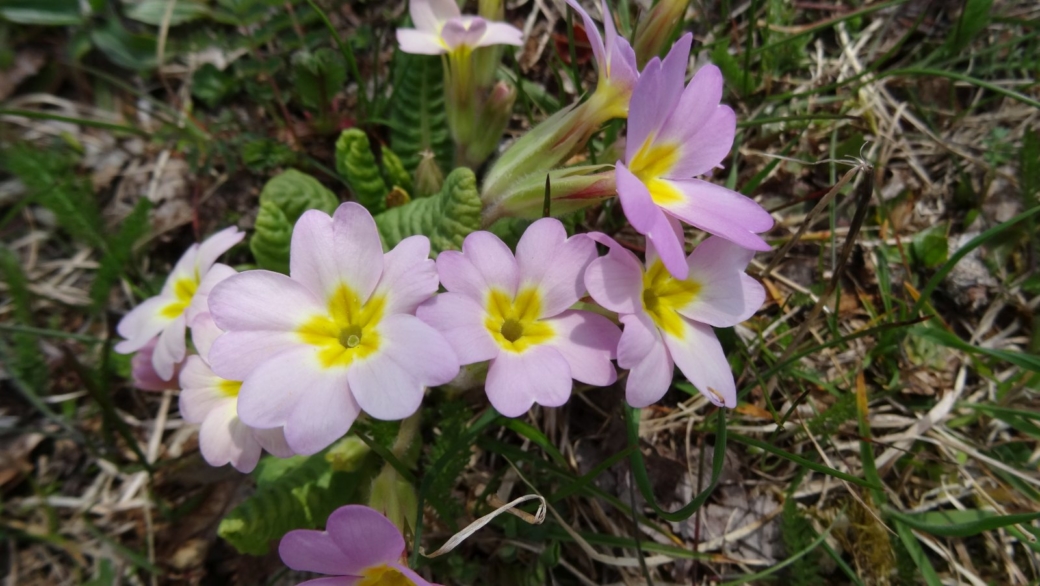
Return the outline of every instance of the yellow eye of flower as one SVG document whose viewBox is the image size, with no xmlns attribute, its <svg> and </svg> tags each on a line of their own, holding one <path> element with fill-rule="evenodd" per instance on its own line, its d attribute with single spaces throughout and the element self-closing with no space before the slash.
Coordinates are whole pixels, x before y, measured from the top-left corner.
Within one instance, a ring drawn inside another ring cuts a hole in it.
<svg viewBox="0 0 1040 586">
<path fill-rule="evenodd" d="M 682 319 L 676 310 L 686 306 L 695 299 L 701 288 L 701 284 L 690 278 L 680 281 L 671 276 L 661 261 L 657 260 L 648 269 L 643 278 L 643 288 L 642 301 L 644 309 L 658 327 L 663 331 L 674 336 L 681 336 L 683 329 Z"/>
<path fill-rule="evenodd" d="M 520 353 L 533 346 L 545 343 L 552 339 L 555 332 L 550 325 L 539 320 L 541 313 L 541 300 L 537 289 L 529 288 L 520 291 L 514 299 L 510 299 L 508 294 L 499 290 L 491 290 L 487 300 L 485 327 L 502 349 Z"/>
<path fill-rule="evenodd" d="M 345 284 L 341 284 L 329 298 L 327 314 L 314 316 L 297 329 L 297 333 L 302 339 L 306 343 L 320 348 L 318 358 L 322 367 L 348 366 L 356 360 L 370 356 L 379 349 L 381 342 L 377 327 L 385 311 L 385 298 L 376 295 L 363 304 L 357 294 Z"/>
</svg>

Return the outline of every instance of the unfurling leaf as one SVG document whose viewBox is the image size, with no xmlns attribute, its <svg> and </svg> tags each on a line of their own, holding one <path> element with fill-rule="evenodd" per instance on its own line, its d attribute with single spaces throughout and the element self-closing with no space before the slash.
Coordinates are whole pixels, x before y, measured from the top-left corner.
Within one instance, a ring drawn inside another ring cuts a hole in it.
<svg viewBox="0 0 1040 586">
<path fill-rule="evenodd" d="M 466 168 L 459 168 L 448 175 L 440 192 L 430 197 L 413 200 L 408 204 L 390 209 L 374 217 L 386 247 L 391 248 L 408 236 L 423 234 L 430 238 L 431 250 L 434 255 L 444 250 L 459 249 L 468 234 L 480 228 L 482 207 L 473 172 Z"/>
<path fill-rule="evenodd" d="M 355 128 L 343 131 L 336 143 L 336 170 L 346 180 L 358 201 L 373 214 L 377 214 L 386 209 L 386 198 L 389 188 L 384 180 L 371 148 L 367 135 L 361 130 Z"/>
<path fill-rule="evenodd" d="M 259 266 L 266 269 L 287 273 L 289 266 L 289 251 L 293 226 L 302 213 L 309 209 L 318 209 L 332 215 L 339 203 L 337 197 L 313 177 L 304 173 L 290 169 L 269 180 L 260 194 L 260 207 L 253 236 L 250 241 L 250 248 Z"/>
<path fill-rule="evenodd" d="M 449 131 L 444 100 L 443 71 L 440 59 L 434 56 L 412 55 L 398 52 L 394 62 L 394 91 L 391 101 L 391 146 L 409 172 L 414 174 L 424 151 L 432 151 L 441 170 L 451 168 L 453 147 Z"/>
</svg>

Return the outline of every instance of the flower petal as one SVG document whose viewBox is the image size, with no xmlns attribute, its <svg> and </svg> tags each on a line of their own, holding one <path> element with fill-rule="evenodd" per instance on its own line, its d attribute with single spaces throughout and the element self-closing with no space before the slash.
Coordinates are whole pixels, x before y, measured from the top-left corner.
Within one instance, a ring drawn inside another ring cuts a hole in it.
<svg viewBox="0 0 1040 586">
<path fill-rule="evenodd" d="M 289 446 L 285 438 L 284 429 L 280 428 L 262 429 L 252 428 L 253 436 L 263 448 L 278 458 L 287 458 L 295 454 Z"/>
<path fill-rule="evenodd" d="M 433 33 L 439 33 L 444 22 L 453 17 L 459 17 L 461 13 L 455 0 L 410 0 L 409 9 L 413 24 L 420 30 Z"/>
<path fill-rule="evenodd" d="M 606 256 L 595 259 L 586 269 L 584 281 L 589 293 L 597 303 L 608 310 L 620 313 L 634 313 L 642 310 L 642 288 L 643 266 L 634 254 L 618 245 L 616 249 L 612 247 Z"/>
<path fill-rule="evenodd" d="M 302 345 L 297 334 L 289 332 L 255 331 L 237 331 L 224 333 L 215 340 L 209 350 L 207 358 L 212 369 L 224 379 L 243 381 L 259 366 L 284 352 L 307 346 Z"/>
<path fill-rule="evenodd" d="M 662 399 L 669 389 L 673 380 L 674 364 L 664 343 L 660 343 L 653 346 L 650 353 L 630 370 L 625 389 L 627 403 L 635 408 L 643 408 L 653 404 Z"/>
<path fill-rule="evenodd" d="M 348 574 L 347 569 L 353 569 L 348 566 L 347 557 L 328 532 L 302 529 L 288 532 L 283 537 L 278 547 L 279 554 L 284 564 L 293 570 L 336 575 Z"/>
<path fill-rule="evenodd" d="M 527 228 L 517 244 L 516 260 L 520 271 L 521 287 L 536 287 L 541 295 L 541 317 L 555 316 L 575 303 L 585 294 L 584 275 L 586 267 L 596 256 L 595 243 L 587 236 L 579 235 L 569 238 L 562 223 L 554 218 L 544 218 L 536 221 Z"/>
<path fill-rule="evenodd" d="M 618 343 L 622 333 L 616 325 L 604 316 L 587 311 L 568 310 L 551 319 L 544 320 L 552 325 L 557 334 L 551 343 L 561 353 L 568 363 L 572 378 L 584 383 L 599 386 L 605 386 L 615 383 L 617 376 L 616 371 L 611 361 L 616 355 Z"/>
<path fill-rule="evenodd" d="M 239 331 L 264 331 L 283 332 L 294 331 L 312 315 L 326 313 L 326 308 L 304 285 L 282 274 L 264 270 L 252 270 L 233 276 L 215 286 L 209 297 L 210 312 L 217 326 L 226 332 Z"/>
<path fill-rule="evenodd" d="M 156 371 L 153 362 L 153 354 L 159 338 L 155 337 L 131 358 L 131 375 L 134 387 L 143 390 L 152 391 L 175 390 L 181 388 L 177 376 L 182 365 L 178 365 L 174 376 L 169 380 L 163 380 Z"/>
<path fill-rule="evenodd" d="M 407 578 L 413 582 L 414 586 L 438 586 L 428 582 L 414 571 L 400 563 L 387 564 L 400 572 Z"/>
<path fill-rule="evenodd" d="M 383 345 L 376 355 L 349 368 L 348 375 L 351 391 L 362 409 L 377 419 L 398 420 L 410 416 L 418 409 L 424 395 L 424 387 L 445 384 L 459 373 L 459 362 L 451 346 L 437 330 L 414 316 L 398 314 L 385 317 L 378 326 Z"/>
<path fill-rule="evenodd" d="M 679 158 L 667 173 L 669 177 L 683 179 L 704 174 L 718 167 L 731 150 L 736 131 L 736 115 L 729 106 L 717 106 L 706 121 L 701 122 L 698 129 L 679 139 L 681 145 Z"/>
<path fill-rule="evenodd" d="M 282 391 L 291 393 L 290 400 L 294 403 L 284 423 L 284 431 L 287 444 L 294 453 L 304 455 L 315 454 L 345 435 L 359 415 L 361 410 L 349 388 L 346 369 L 330 369 L 323 372 L 313 372 L 320 368 L 311 356 L 309 363 L 306 367 L 312 371 L 302 376 L 298 368 L 291 387 Z M 269 404 L 267 408 L 277 407 L 284 398 L 274 394 L 274 385 L 267 387 Z M 240 414 L 245 413 L 244 401 L 246 388 L 244 384 L 239 401 Z M 265 373 L 260 368 L 250 380 Z M 305 380 L 309 375 L 314 377 L 309 383 Z"/>
<path fill-rule="evenodd" d="M 414 315 L 417 307 L 436 293 L 439 285 L 436 263 L 429 258 L 430 244 L 428 237 L 419 235 L 405 238 L 393 249 L 384 255 L 384 268 L 379 282 L 373 295 L 385 297 L 385 313 L 390 314 L 405 313 Z"/>
<path fill-rule="evenodd" d="M 731 327 L 751 317 L 761 306 L 765 299 L 765 290 L 760 283 L 743 272 L 755 252 L 718 237 L 710 237 L 700 244 L 688 258 L 691 279 L 701 285 L 698 293 L 690 303 L 676 309 L 679 313 L 695 321 L 718 327 Z"/>
<path fill-rule="evenodd" d="M 463 365 L 489 360 L 498 354 L 499 349 L 484 324 L 486 313 L 483 307 L 469 297 L 456 293 L 448 292 L 439 294 L 426 302 L 417 309 L 417 317 L 441 333 L 449 343 Z"/>
<path fill-rule="evenodd" d="M 405 542 L 396 526 L 383 515 L 370 507 L 359 505 L 347 505 L 337 509 L 329 516 L 326 530 L 342 553 L 340 559 L 343 565 L 343 574 L 360 575 L 364 569 L 384 564 L 394 564 L 399 560 L 405 549 Z"/>
<path fill-rule="evenodd" d="M 201 424 L 212 411 L 229 400 L 234 401 L 231 397 L 220 391 L 219 386 L 225 380 L 215 375 L 199 356 L 189 356 L 180 375 L 180 382 L 182 389 L 179 398 L 179 407 L 182 418 L 190 423 Z"/>
<path fill-rule="evenodd" d="M 507 45 L 520 46 L 524 44 L 522 31 L 514 26 L 506 23 L 486 21 L 486 30 L 482 38 L 478 41 L 476 46 L 480 47 L 503 44 Z"/>
<path fill-rule="evenodd" d="M 736 407 L 736 389 L 733 375 L 720 343 L 710 326 L 681 319 L 683 330 L 680 336 L 665 335 L 664 340 L 675 363 L 690 382 L 707 398 L 716 406 Z"/>
<path fill-rule="evenodd" d="M 117 332 L 124 340 L 115 345 L 115 351 L 126 354 L 134 352 L 142 348 L 158 336 L 166 326 L 172 322 L 173 318 L 163 316 L 161 311 L 165 307 L 176 300 L 172 297 L 159 295 L 146 300 L 127 313 L 120 321 L 117 326 Z"/>
<path fill-rule="evenodd" d="M 516 261 L 508 247 L 497 236 L 485 231 L 479 231 L 469 234 L 464 240 L 462 252 L 446 251 L 437 256 L 437 267 L 441 282 L 447 290 L 463 294 L 483 305 L 490 288 L 499 289 L 511 297 L 515 296 L 519 279 L 519 269 Z"/>
<path fill-rule="evenodd" d="M 660 209 L 650 196 L 649 188 L 624 165 L 619 160 L 616 165 L 616 178 L 617 192 L 625 215 L 632 227 L 641 234 L 645 234 L 654 227 L 662 213 Z"/>
<path fill-rule="evenodd" d="M 214 287 L 221 282 L 238 273 L 230 266 L 220 263 L 213 265 L 201 280 L 195 293 L 188 307 L 185 312 L 188 324 L 191 324 L 200 313 L 205 313 L 209 311 L 208 301 L 209 295 Z"/>
<path fill-rule="evenodd" d="M 667 120 L 675 109 L 681 97 L 685 83 L 685 73 L 689 58 L 692 35 L 687 33 L 676 42 L 663 61 L 653 58 L 645 67 L 633 91 L 630 104 L 628 131 L 626 141 L 626 161 L 631 161 L 637 152 L 643 147 L 647 140 L 657 141 L 659 135 L 664 132 Z"/>
<path fill-rule="evenodd" d="M 290 255 L 290 274 L 293 280 L 300 282 L 323 302 L 342 284 L 346 284 L 364 300 L 368 299 L 376 285 L 383 269 L 383 253 L 377 229 L 370 213 L 362 206 L 353 202 L 340 204 L 331 219 L 321 211 L 310 210 L 301 215 L 293 231 Z"/>
<path fill-rule="evenodd" d="M 637 81 L 639 74 L 634 50 L 626 39 L 618 34 L 606 0 L 602 0 L 601 9 L 603 17 L 605 34 L 604 47 L 605 57 L 609 74 L 610 83 L 631 89 Z"/>
<path fill-rule="evenodd" d="M 651 230 L 647 232 L 647 258 L 649 263 L 651 258 L 659 258 L 673 277 L 684 281 L 688 275 L 688 267 L 686 263 L 685 238 L 680 224 L 676 219 L 662 213 L 659 219 Z"/>
<path fill-rule="evenodd" d="M 195 274 L 201 277 L 205 276 L 218 258 L 237 244 L 245 237 L 245 232 L 241 231 L 236 227 L 232 226 L 213 234 L 199 245 L 195 262 Z"/>
<path fill-rule="evenodd" d="M 620 367 L 626 369 L 632 369 L 653 351 L 655 345 L 663 345 L 660 332 L 647 314 L 641 311 L 639 313 L 619 316 L 619 320 L 623 323 L 624 329 L 617 348 L 617 362 Z"/>
<path fill-rule="evenodd" d="M 153 354 L 152 362 L 156 372 L 162 380 L 171 380 L 174 376 L 177 364 L 183 361 L 186 355 L 185 318 L 183 314 L 174 319 L 163 331 L 160 335 Z"/>
<path fill-rule="evenodd" d="M 441 30 L 441 38 L 450 51 L 463 47 L 475 48 L 487 31 L 487 22 L 481 17 L 459 17 L 450 19 Z"/>
<path fill-rule="evenodd" d="M 363 577 L 349 576 L 332 576 L 330 577 L 326 577 L 308 580 L 297 585 L 298 586 L 358 586 L 364 578 Z"/>
<path fill-rule="evenodd" d="M 590 16 L 576 0 L 566 0 L 567 4 L 576 11 L 580 15 L 585 33 L 592 50 L 600 76 L 606 77 L 608 66 L 604 42 L 597 26 Z M 609 19 L 609 13 L 604 11 L 604 20 Z"/>
<path fill-rule="evenodd" d="M 402 29 L 400 28 L 396 30 L 396 37 L 401 50 L 406 53 L 425 55 L 437 55 L 446 53 L 447 49 L 442 42 L 438 34 L 414 29 Z"/>
<path fill-rule="evenodd" d="M 234 400 L 229 400 L 209 413 L 201 425 L 199 436 L 199 447 L 204 458 L 211 466 L 222 466 L 229 463 L 240 472 L 247 473 L 254 469 L 261 453 L 261 447 L 254 437 L 251 429 L 238 419 Z"/>
<path fill-rule="evenodd" d="M 211 314 L 207 312 L 198 314 L 190 323 L 193 344 L 196 350 L 203 360 L 208 361 L 209 352 L 213 343 L 218 337 L 225 332 L 216 326 Z"/>
<path fill-rule="evenodd" d="M 535 403 L 549 407 L 561 406 L 569 399 L 573 383 L 568 362 L 556 348 L 546 345 L 531 347 L 523 353 L 501 352 L 490 364 L 485 387 L 491 404 L 502 414 L 508 417 L 517 417 L 524 414 Z"/>
<path fill-rule="evenodd" d="M 682 201 L 663 206 L 666 211 L 677 218 L 698 228 L 731 241 L 739 245 L 753 250 L 766 251 L 772 248 L 757 233 L 768 231 L 773 225 L 773 219 L 761 206 L 749 198 L 726 188 L 702 180 L 693 179 L 680 181 L 674 180 L 670 182 L 673 187 L 681 191 L 685 196 Z"/>
<path fill-rule="evenodd" d="M 197 269 L 197 263 L 200 244 L 194 243 L 184 252 L 172 269 L 161 291 L 161 295 L 172 297 L 177 282 L 181 279 L 190 279 L 194 281 L 198 278 Z"/>
</svg>

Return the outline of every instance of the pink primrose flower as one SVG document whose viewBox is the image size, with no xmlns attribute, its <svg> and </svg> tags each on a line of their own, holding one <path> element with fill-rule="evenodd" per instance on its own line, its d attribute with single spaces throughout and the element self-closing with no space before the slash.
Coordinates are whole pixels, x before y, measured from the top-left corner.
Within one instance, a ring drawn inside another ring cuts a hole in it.
<svg viewBox="0 0 1040 586">
<path fill-rule="evenodd" d="M 213 235 L 200 244 L 193 244 L 178 261 L 166 282 L 160 294 L 143 302 L 124 316 L 117 326 L 117 333 L 126 339 L 115 345 L 115 351 L 126 354 L 140 350 L 159 336 L 152 352 L 152 362 L 155 372 L 162 381 L 174 381 L 176 365 L 184 360 L 186 355 L 186 326 L 205 305 L 205 297 L 214 284 L 231 269 L 225 265 L 215 264 L 217 258 L 243 239 L 245 233 L 232 226 Z"/>
<path fill-rule="evenodd" d="M 585 282 L 593 299 L 606 309 L 617 312 L 624 327 L 617 351 L 618 365 L 631 371 L 626 384 L 626 399 L 632 407 L 643 408 L 660 400 L 671 386 L 674 365 L 714 404 L 733 408 L 736 404 L 736 390 L 733 374 L 712 327 L 731 327 L 751 317 L 765 300 L 764 287 L 744 272 L 754 252 L 718 237 L 709 237 L 684 260 L 689 272 L 685 279 L 677 279 L 665 267 L 652 244 L 648 242 L 646 268 L 633 253 L 602 234 L 595 234 L 596 240 L 610 247 L 609 254 L 592 261 L 585 274 Z"/>
<path fill-rule="evenodd" d="M 179 361 L 174 367 L 174 376 L 169 380 L 162 379 L 155 370 L 153 363 L 153 355 L 160 337 L 156 336 L 137 352 L 131 359 L 131 377 L 135 388 L 148 391 L 176 390 L 180 388 L 177 376 L 185 363 Z"/>
<path fill-rule="evenodd" d="M 597 92 L 610 87 L 624 103 L 624 109 L 627 109 L 628 100 L 637 82 L 639 75 L 635 52 L 627 40 L 618 34 L 606 1 L 602 0 L 602 12 L 604 24 L 604 36 L 601 35 L 594 21 L 576 0 L 567 0 L 567 4 L 580 14 L 595 60 L 599 77 Z"/>
<path fill-rule="evenodd" d="M 297 454 L 315 454 L 346 433 L 362 410 L 380 420 L 400 420 L 416 412 L 426 387 L 447 383 L 459 372 L 459 361 L 441 334 L 414 316 L 416 307 L 435 293 L 438 287 L 436 265 L 429 258 L 429 241 L 424 235 L 406 238 L 384 256 L 376 226 L 369 212 L 356 203 L 343 203 L 332 217 L 318 210 L 305 211 L 293 229 L 290 252 L 290 276 L 263 270 L 248 271 L 231 277 L 214 288 L 208 304 L 217 326 L 226 332 L 213 343 L 208 358 L 214 372 L 222 378 L 242 381 L 238 404 L 238 416 L 250 427 L 266 429 L 284 426 L 287 444 Z"/>
<path fill-rule="evenodd" d="M 595 243 L 585 234 L 568 238 L 562 224 L 557 219 L 547 218 L 533 222 L 520 239 L 515 257 L 499 238 L 488 232 L 474 232 L 465 238 L 462 251 L 444 251 L 437 257 L 437 269 L 447 291 L 421 305 L 416 315 L 443 333 L 464 365 L 491 360 L 485 387 L 492 405 L 505 416 L 516 417 L 527 411 L 535 403 L 552 407 L 563 405 L 571 395 L 572 379 L 598 386 L 611 385 L 617 378 L 612 362 L 620 332 L 610 320 L 595 313 L 569 309 L 586 293 L 582 278 L 585 268 L 596 257 Z"/>
<path fill-rule="evenodd" d="M 405 542 L 400 532 L 393 523 L 372 508 L 360 505 L 345 505 L 329 515 L 325 531 L 307 530 L 292 530 L 283 537 L 279 546 L 280 557 L 287 566 L 295 570 L 325 574 L 329 576 L 304 582 L 298 586 L 437 586 L 428 582 L 401 562 L 405 549 Z"/>
<path fill-rule="evenodd" d="M 200 424 L 199 441 L 200 450 L 205 460 L 212 466 L 222 466 L 229 463 L 240 472 L 247 473 L 255 469 L 263 448 L 282 459 L 294 454 L 288 446 L 282 428 L 264 429 L 254 429 L 244 424 L 237 416 L 237 405 L 241 382 L 222 378 L 214 373 L 206 360 L 214 340 L 223 333 L 216 325 L 208 312 L 197 315 L 191 325 L 192 339 L 199 353 L 188 357 L 180 376 L 180 385 L 182 389 L 179 400 L 181 416 L 190 423 Z"/>
<path fill-rule="evenodd" d="M 674 218 L 753 250 L 769 250 L 769 246 L 758 234 L 773 227 L 773 218 L 753 200 L 732 190 L 693 177 L 707 173 L 719 165 L 732 147 L 736 127 L 735 114 L 728 106 L 720 105 L 723 87 L 721 71 L 712 64 L 701 68 L 684 90 L 683 86 L 692 36 L 687 34 L 678 41 L 663 61 L 654 58 L 647 64 L 632 95 L 624 162 L 616 165 L 617 190 L 625 214 L 633 227 L 654 244 L 665 266 L 679 280 L 685 279 L 687 274 L 682 235 L 675 233 L 669 219 Z"/>
<path fill-rule="evenodd" d="M 411 16 L 415 29 L 397 29 L 396 34 L 402 51 L 409 53 L 435 55 L 470 50 L 480 47 L 502 44 L 519 46 L 523 44 L 522 31 L 511 25 L 501 22 L 488 21 L 478 16 L 462 15 L 455 0 L 410 0 L 409 7 Z"/>
</svg>

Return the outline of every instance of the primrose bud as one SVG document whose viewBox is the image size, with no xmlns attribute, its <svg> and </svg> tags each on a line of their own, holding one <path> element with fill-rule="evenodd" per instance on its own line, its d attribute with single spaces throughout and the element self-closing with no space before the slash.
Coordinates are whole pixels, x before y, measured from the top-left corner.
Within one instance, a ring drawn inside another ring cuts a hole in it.
<svg viewBox="0 0 1040 586">
<path fill-rule="evenodd" d="M 369 500 L 369 506 L 383 514 L 404 533 L 415 527 L 418 501 L 415 489 L 411 484 L 403 480 L 392 466 L 386 464 L 378 476 L 372 481 Z"/>
<path fill-rule="evenodd" d="M 676 27 L 680 25 L 690 0 L 660 0 L 642 17 L 637 25 L 633 45 L 639 69 L 643 68 L 649 60 L 656 56 L 662 56 Z"/>
<path fill-rule="evenodd" d="M 615 175 L 613 168 L 601 165 L 585 165 L 553 170 L 547 173 L 549 179 L 550 211 L 553 216 L 560 216 L 599 203 L 616 194 Z M 539 175 L 530 175 L 525 179 L 514 184 L 493 202 L 485 204 L 483 224 L 488 225 L 503 217 L 511 217 L 532 219 L 541 218 L 544 210 L 546 183 L 546 174 Z"/>
<path fill-rule="evenodd" d="M 515 88 L 503 81 L 499 81 L 493 87 L 478 116 L 476 128 L 480 130 L 474 134 L 473 139 L 467 146 L 465 156 L 466 160 L 477 162 L 483 162 L 493 153 L 499 143 L 511 116 L 517 95 Z"/>
<path fill-rule="evenodd" d="M 427 150 L 422 153 L 422 157 L 417 167 L 415 174 L 415 191 L 414 196 L 418 198 L 430 196 L 439 192 L 443 185 L 445 177 L 432 152 Z"/>
</svg>

